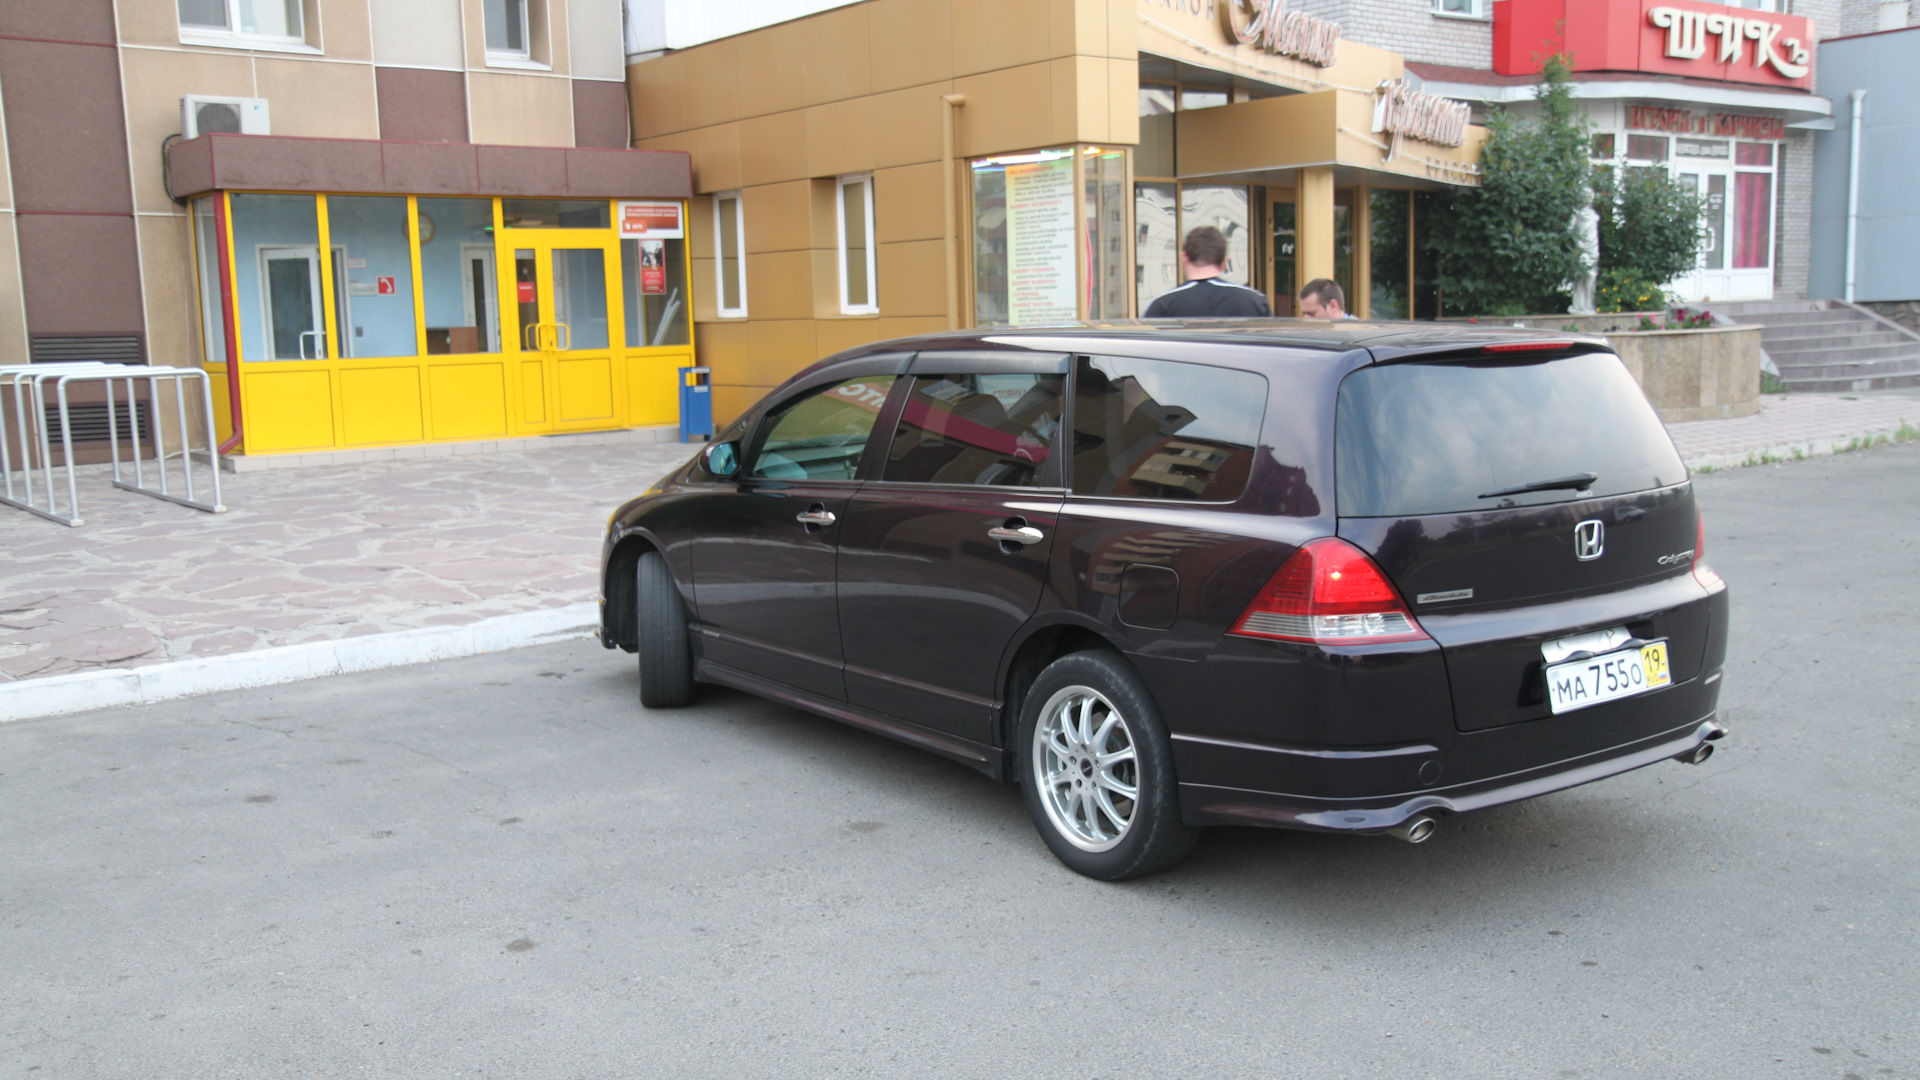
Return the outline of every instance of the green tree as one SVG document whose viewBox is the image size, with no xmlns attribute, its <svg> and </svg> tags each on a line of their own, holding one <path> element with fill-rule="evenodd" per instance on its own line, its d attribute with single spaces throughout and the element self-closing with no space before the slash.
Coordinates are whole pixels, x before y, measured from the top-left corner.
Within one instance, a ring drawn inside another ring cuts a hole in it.
<svg viewBox="0 0 1920 1080">
<path fill-rule="evenodd" d="M 1702 200 L 1693 186 L 1670 178 L 1663 168 L 1634 168 L 1617 184 L 1609 183 L 1611 174 L 1604 175 L 1597 194 L 1596 209 L 1600 212 L 1601 272 L 1620 271 L 1635 278 L 1656 283 L 1669 281 L 1695 268 L 1704 238 Z"/>
<path fill-rule="evenodd" d="M 1537 115 L 1524 121 L 1503 110 L 1493 110 L 1487 121 L 1491 136 L 1482 154 L 1480 187 L 1456 193 L 1439 205 L 1428 232 L 1438 260 L 1438 284 L 1449 314 L 1498 315 L 1563 312 L 1568 302 L 1562 287 L 1583 271 L 1579 237 L 1572 224 L 1575 215 L 1590 197 L 1589 126 L 1573 103 L 1568 62 L 1557 54 L 1547 60 L 1537 92 Z"/>
</svg>

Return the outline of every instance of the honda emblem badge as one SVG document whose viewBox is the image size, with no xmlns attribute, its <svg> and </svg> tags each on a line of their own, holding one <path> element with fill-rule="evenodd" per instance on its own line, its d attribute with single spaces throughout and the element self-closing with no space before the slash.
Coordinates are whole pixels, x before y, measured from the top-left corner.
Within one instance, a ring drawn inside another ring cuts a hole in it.
<svg viewBox="0 0 1920 1080">
<path fill-rule="evenodd" d="M 1591 561 L 1602 556 L 1604 549 L 1604 523 L 1598 519 L 1589 519 L 1576 525 L 1574 546 L 1577 559 L 1581 561 Z"/>
</svg>

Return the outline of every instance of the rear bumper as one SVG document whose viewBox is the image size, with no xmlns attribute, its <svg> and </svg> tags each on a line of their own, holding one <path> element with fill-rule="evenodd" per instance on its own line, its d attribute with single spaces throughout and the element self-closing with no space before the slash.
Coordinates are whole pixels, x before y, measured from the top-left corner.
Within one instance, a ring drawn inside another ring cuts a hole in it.
<svg viewBox="0 0 1920 1080">
<path fill-rule="evenodd" d="M 1180 787 L 1184 819 L 1191 825 L 1225 824 L 1256 825 L 1334 832 L 1375 833 L 1393 828 L 1424 812 L 1462 813 L 1526 799 L 1585 784 L 1676 757 L 1727 733 L 1713 712 L 1685 725 L 1636 741 L 1533 768 L 1456 785 L 1366 798 L 1328 799 L 1183 782 Z"/>
</svg>

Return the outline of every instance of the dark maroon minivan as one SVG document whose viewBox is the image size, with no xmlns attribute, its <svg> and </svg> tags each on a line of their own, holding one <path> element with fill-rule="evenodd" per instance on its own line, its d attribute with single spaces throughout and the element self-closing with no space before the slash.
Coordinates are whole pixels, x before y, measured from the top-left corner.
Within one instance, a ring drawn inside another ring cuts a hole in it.
<svg viewBox="0 0 1920 1080">
<path fill-rule="evenodd" d="M 874 344 L 813 365 L 767 396 L 698 455 L 612 516 L 603 555 L 602 643 L 639 653 L 640 698 L 648 708 L 686 704 L 702 682 L 732 686 L 905 741 L 1018 783 L 1046 844 L 1075 871 L 1110 880 L 1151 873 L 1183 858 L 1203 824 L 1254 824 L 1426 839 L 1445 816 L 1552 792 L 1670 758 L 1699 764 L 1725 731 L 1716 718 L 1728 618 L 1727 588 L 1702 559 L 1702 526 L 1687 471 L 1654 411 L 1605 340 L 1473 327 L 1233 321 L 961 332 Z"/>
</svg>

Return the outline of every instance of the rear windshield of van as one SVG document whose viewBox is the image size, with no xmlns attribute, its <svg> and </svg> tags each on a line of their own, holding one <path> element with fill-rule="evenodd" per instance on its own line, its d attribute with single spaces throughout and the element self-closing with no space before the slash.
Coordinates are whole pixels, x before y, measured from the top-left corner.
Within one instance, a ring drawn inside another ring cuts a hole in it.
<svg viewBox="0 0 1920 1080">
<path fill-rule="evenodd" d="M 1392 364 L 1360 368 L 1344 380 L 1338 396 L 1336 450 L 1338 514 L 1343 517 L 1394 517 L 1498 509 L 1628 493 L 1673 485 L 1686 479 L 1686 469 L 1654 410 L 1618 358 L 1610 353 L 1587 353 L 1547 360 Z M 1574 480 L 1591 474 L 1590 494 Z"/>
</svg>

